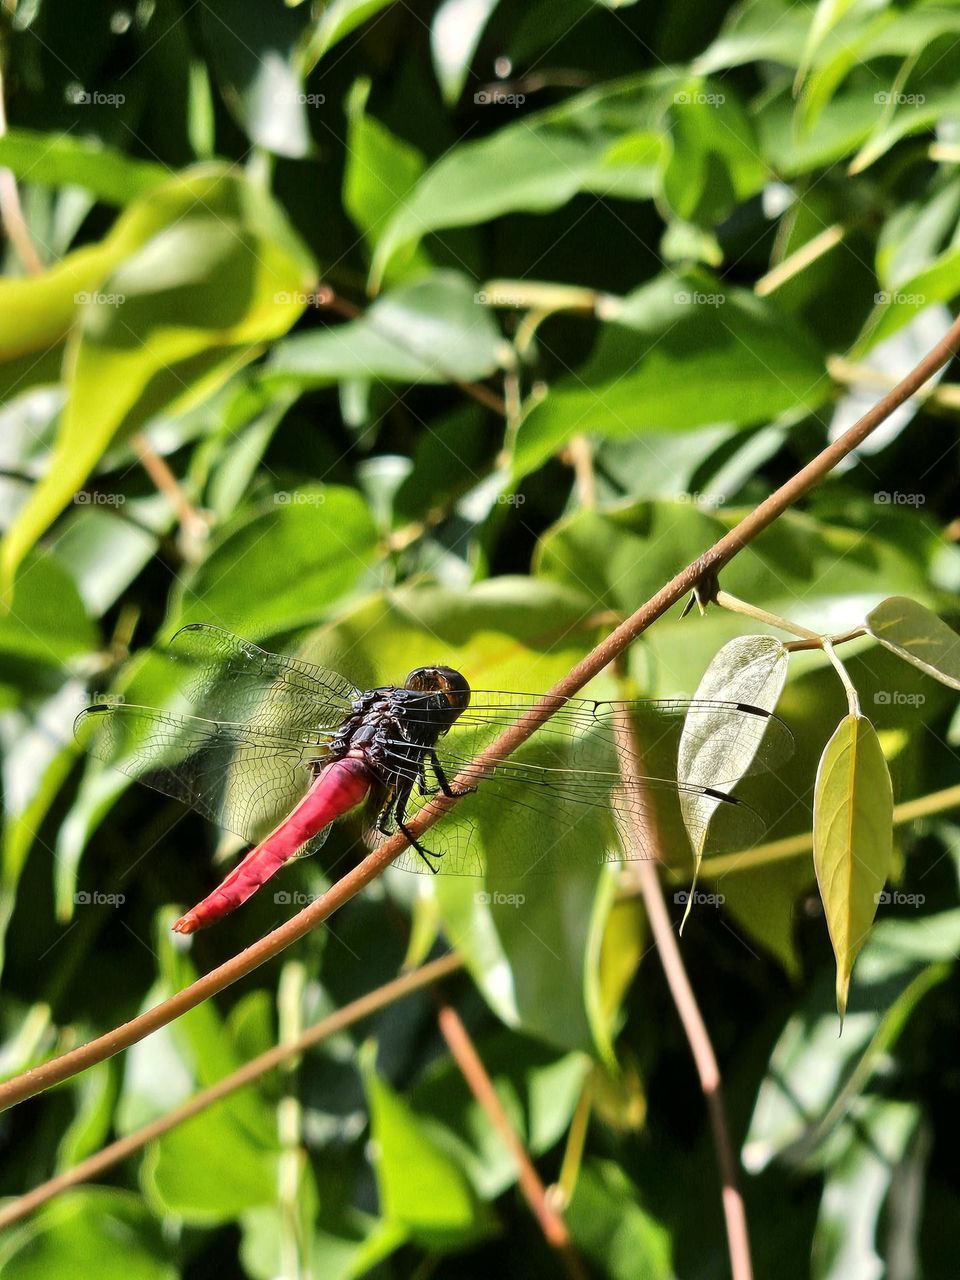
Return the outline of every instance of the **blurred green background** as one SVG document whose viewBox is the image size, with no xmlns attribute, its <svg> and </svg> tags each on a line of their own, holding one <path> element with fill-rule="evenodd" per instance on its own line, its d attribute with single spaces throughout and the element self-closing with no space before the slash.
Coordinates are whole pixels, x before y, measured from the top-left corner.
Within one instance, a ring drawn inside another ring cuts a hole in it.
<svg viewBox="0 0 960 1280">
<path fill-rule="evenodd" d="M 960 6 L 949 3 L 604 3 L 594 0 L 297 3 L 146 0 L 127 6 L 10 0 L 0 8 L 4 251 L 0 298 L 0 509 L 3 524 L 0 689 L 4 1075 L 15 1073 L 124 1021 L 240 950 L 296 910 L 266 891 L 186 950 L 172 944 L 171 920 L 210 889 L 236 844 L 178 806 L 80 758 L 70 728 L 82 706 L 123 692 L 180 624 L 200 620 L 337 667 L 362 687 L 444 660 L 480 687 L 540 690 L 847 426 L 945 333 L 960 286 Z M 446 984 L 546 1182 L 565 1174 L 570 1232 L 592 1275 L 710 1280 L 729 1273 L 715 1160 L 697 1077 L 638 900 L 616 901 L 614 877 L 571 872 L 513 904 L 478 901 L 474 885 L 390 873 L 289 953 L 129 1052 L 0 1117 L 0 1194 L 19 1195 L 397 972 L 404 959 L 454 946 L 469 970 Z M 954 1280 L 958 1189 L 957 823 L 934 803 L 931 817 L 897 829 L 899 875 L 858 964 L 842 1039 L 834 1009 L 834 965 L 808 853 L 708 876 L 681 945 L 724 1072 L 758 1275 L 825 1280 Z M 392 1277 L 555 1276 L 559 1268 L 519 1195 L 512 1160 L 461 1081 L 423 993 L 336 1037 L 40 1212 L 0 1241 L 3 1277 Z M 949 368 L 928 396 L 904 406 L 811 496 L 736 558 L 724 588 L 812 629 L 840 632 L 892 594 L 915 597 L 958 625 L 957 390 Z M 930 795 L 957 782 L 955 696 L 870 641 L 843 652 L 888 757 L 897 801 Z M 748 789 L 778 837 L 809 830 L 816 763 L 846 701 L 822 655 L 797 655 L 779 708 L 798 739 L 793 763 Z M 631 649 L 628 673 L 642 693 L 689 696 L 720 644 L 757 626 L 720 611 L 681 620 L 674 610 Z M 287 868 L 281 886 L 292 896 L 321 892 L 332 860 L 318 857 Z M 574 1115 L 589 1117 L 582 1154 L 568 1137 Z"/>
</svg>

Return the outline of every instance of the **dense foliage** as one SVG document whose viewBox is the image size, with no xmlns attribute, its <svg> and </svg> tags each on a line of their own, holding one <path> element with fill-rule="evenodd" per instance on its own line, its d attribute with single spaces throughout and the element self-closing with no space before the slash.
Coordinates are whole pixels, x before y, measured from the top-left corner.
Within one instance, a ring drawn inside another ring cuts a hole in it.
<svg viewBox="0 0 960 1280">
<path fill-rule="evenodd" d="M 596 0 L 291 1 L 151 0 L 127 7 L 24 0 L 1 7 L 5 274 L 0 282 L 1 620 L 3 1071 L 8 1076 L 121 1023 L 239 951 L 324 889 L 349 845 L 345 836 L 186 947 L 169 930 L 241 846 L 195 815 L 80 755 L 71 724 L 91 699 L 169 700 L 157 656 L 178 626 L 202 621 L 341 670 L 363 688 L 443 660 L 484 688 L 542 690 L 864 410 L 946 332 L 960 284 L 960 6 L 950 3 L 606 3 Z M 860 951 L 839 1036 L 835 916 L 825 920 L 809 839 L 705 863 L 681 948 L 720 1060 L 758 1275 L 835 1280 L 955 1276 L 958 875 L 957 778 L 956 659 L 941 636 L 940 679 L 869 636 L 838 649 L 870 722 L 857 822 L 882 818 L 887 760 L 896 804 L 926 796 L 922 823 L 900 814 L 892 854 L 861 886 Z M 618 895 L 611 867 L 571 871 L 497 898 L 466 879 L 389 873 L 300 945 L 135 1048 L 2 1116 L 0 1193 L 17 1196 L 429 954 L 454 947 L 467 967 L 445 984 L 545 1182 L 562 1181 L 573 1244 L 596 1276 L 698 1279 L 729 1273 L 715 1154 L 701 1092 L 638 896 Z M 517 1190 L 514 1161 L 452 1062 L 430 993 L 420 993 L 341 1033 L 40 1210 L 0 1240 L 3 1277 L 404 1276 L 557 1275 L 558 1265 Z M 884 598 L 908 597 L 957 625 L 957 391 L 949 370 L 723 572 L 723 589 L 818 634 L 857 628 Z M 792 760 L 741 789 L 768 819 L 767 842 L 810 832 L 818 763 L 830 738 L 817 803 L 838 807 L 836 773 L 856 747 L 844 686 L 822 651 L 793 652 L 778 709 L 797 741 Z M 619 677 L 651 697 L 690 696 L 724 643 L 773 628 L 714 606 L 701 617 L 670 612 L 631 648 Z M 679 851 L 663 874 L 678 926 L 691 866 Z"/>
</svg>

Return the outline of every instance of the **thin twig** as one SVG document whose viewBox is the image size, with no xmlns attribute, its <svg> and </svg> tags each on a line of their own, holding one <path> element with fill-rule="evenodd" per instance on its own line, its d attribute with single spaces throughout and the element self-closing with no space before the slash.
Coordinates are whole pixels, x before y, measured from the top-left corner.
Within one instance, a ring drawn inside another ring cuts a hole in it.
<svg viewBox="0 0 960 1280">
<path fill-rule="evenodd" d="M 45 268 L 35 246 L 24 216 L 15 175 L 9 168 L 0 168 L 0 220 L 21 263 L 28 274 L 42 274 Z M 7 125 L 3 69 L 0 64 L 0 138 L 7 133 Z"/>
<path fill-rule="evenodd" d="M 652 847 L 655 857 L 637 859 L 633 869 L 671 994 L 690 1046 L 707 1106 L 717 1158 L 732 1280 L 752 1280 L 753 1275 L 747 1219 L 739 1183 L 737 1163 L 727 1123 L 720 1072 L 709 1034 L 687 974 L 671 923 L 658 873 L 661 860 L 659 833 L 652 815 L 645 821 L 637 811 L 632 814 L 632 830 L 624 834 L 640 849 Z M 644 772 L 640 745 L 634 727 L 628 726 L 618 736 L 618 752 L 623 778 L 643 776 Z"/>
<path fill-rule="evenodd" d="M 131 439 L 131 444 L 141 465 L 158 491 L 168 499 L 176 515 L 178 522 L 187 534 L 196 537 L 204 537 L 209 533 L 210 521 L 190 503 L 179 481 L 163 457 L 158 454 L 144 435 L 138 432 Z"/>
<path fill-rule="evenodd" d="M 517 1166 L 519 1187 L 547 1242 L 558 1253 L 571 1280 L 585 1280 L 586 1273 L 572 1243 L 566 1223 L 549 1201 L 546 1188 L 507 1114 L 490 1077 L 463 1022 L 451 1004 L 441 998 L 439 1002 L 438 1023 L 443 1037 L 469 1088 L 510 1152 Z"/>
<path fill-rule="evenodd" d="M 754 291 L 759 298 L 767 296 L 805 269 L 826 253 L 841 243 L 846 232 L 843 224 L 832 224 L 785 258 L 755 282 Z"/>
<path fill-rule="evenodd" d="M 954 355 L 960 345 L 960 319 L 955 320 L 944 337 L 890 393 L 712 546 L 708 552 L 685 567 L 588 654 L 480 754 L 459 779 L 464 786 L 518 748 L 559 708 L 593 679 L 670 608 L 686 598 L 706 574 L 715 573 L 812 488 Z M 130 1046 L 261 966 L 310 932 L 380 875 L 408 844 L 398 832 L 332 886 L 330 890 L 270 934 L 155 1007 L 94 1040 L 0 1085 L 0 1109 L 21 1102 Z M 434 798 L 408 825 L 414 836 L 420 836 L 459 801 L 442 795 Z"/>
<path fill-rule="evenodd" d="M 64 1172 L 0 1208 L 0 1230 L 19 1221 L 63 1191 L 94 1178 L 118 1163 L 141 1150 L 148 1144 L 240 1089 L 254 1082 L 278 1066 L 283 1065 L 309 1048 L 398 1000 L 448 976 L 462 968 L 463 961 L 457 954 L 450 953 L 384 985 L 348 1004 L 315 1024 L 289 1042 L 275 1046 L 164 1115 L 113 1143 Z"/>
</svg>

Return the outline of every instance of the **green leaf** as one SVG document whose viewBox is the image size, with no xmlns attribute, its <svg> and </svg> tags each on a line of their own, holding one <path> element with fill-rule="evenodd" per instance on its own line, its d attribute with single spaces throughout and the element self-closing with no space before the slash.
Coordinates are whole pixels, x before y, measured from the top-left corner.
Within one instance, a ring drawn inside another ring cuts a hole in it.
<svg viewBox="0 0 960 1280">
<path fill-rule="evenodd" d="M 0 655 L 3 665 L 0 687 L 28 689 L 61 682 L 65 663 L 98 647 L 98 634 L 67 571 L 52 554 L 38 551 L 31 555 L 18 577 L 9 610 L 0 612 Z"/>
<path fill-rule="evenodd" d="M 282 157 L 303 158 L 313 146 L 307 116 L 308 97 L 296 65 L 298 49 L 306 18 L 288 5 L 270 8 L 247 4 L 242 0 L 206 0 L 199 17 L 213 69 L 225 100 L 252 143 Z"/>
<path fill-rule="evenodd" d="M 729 287 L 702 271 L 677 275 L 667 272 L 626 298 L 604 331 L 591 359 L 572 376 L 559 379 L 546 397 L 529 412 L 519 427 L 513 464 L 515 475 L 524 475 L 540 466 L 578 433 L 590 432 L 613 440 L 657 431 L 685 431 L 721 423 L 740 427 L 762 422 L 783 413 L 816 408 L 830 392 L 821 356 L 812 338 L 772 307 L 742 290 Z"/>
<path fill-rule="evenodd" d="M 677 781 L 697 787 L 711 787 L 720 779 L 728 789 L 751 771 L 765 732 L 762 720 L 747 730 L 744 724 L 721 708 L 714 712 L 688 714 L 680 740 L 677 764 Z M 695 701 L 735 703 L 774 712 L 787 677 L 788 655 L 781 641 L 766 635 L 748 635 L 731 640 L 713 658 L 694 694 Z M 696 881 L 706 840 L 712 822 L 726 806 L 700 791 L 681 792 L 680 809 L 694 852 Z M 692 908 L 692 894 L 684 912 L 684 923 Z M 780 727 L 769 723 L 768 729 Z"/>
<path fill-rule="evenodd" d="M 192 621 L 210 621 L 255 639 L 315 622 L 329 613 L 332 605 L 362 584 L 378 559 L 378 534 L 368 509 L 356 491 L 334 486 L 316 486 L 276 493 L 270 507 L 244 513 L 225 531 L 202 563 L 182 578 L 173 598 L 168 624 L 171 630 Z"/>
<path fill-rule="evenodd" d="M 369 1108 L 374 1167 L 379 1192 L 381 1217 L 389 1224 L 401 1227 L 408 1238 L 427 1248 L 440 1249 L 471 1242 L 484 1233 L 485 1216 L 469 1182 L 458 1163 L 442 1150 L 414 1109 L 377 1075 L 368 1057 L 362 1074 Z"/>
<path fill-rule="evenodd" d="M 311 70 L 325 54 L 359 26 L 391 4 L 394 0 L 333 0 L 324 9 L 310 38 L 304 59 L 307 68 Z"/>
<path fill-rule="evenodd" d="M 348 136 L 342 198 L 344 208 L 363 235 L 370 251 L 374 250 L 393 211 L 409 195 L 424 171 L 426 161 L 419 151 L 394 134 L 365 110 L 370 89 L 370 80 L 357 80 L 347 99 Z M 392 281 L 402 274 L 415 274 L 429 270 L 429 258 L 418 248 L 407 261 L 399 254 L 389 268 L 386 279 Z"/>
<path fill-rule="evenodd" d="M 674 1280 L 670 1231 L 641 1207 L 638 1191 L 615 1161 L 591 1159 L 580 1172 L 573 1198 L 564 1215 L 576 1246 L 611 1280 Z"/>
<path fill-rule="evenodd" d="M 904 596 L 894 596 L 885 600 L 867 615 L 867 628 L 870 634 L 888 649 L 935 679 L 954 689 L 960 689 L 960 636 L 934 613 L 916 601 Z"/>
<path fill-rule="evenodd" d="M 663 197 L 675 214 L 685 221 L 711 227 L 723 221 L 737 205 L 760 191 L 768 179 L 768 171 L 759 154 L 759 147 L 750 119 L 727 83 L 722 87 L 701 77 L 691 77 L 680 84 L 667 111 L 670 145 L 665 150 L 661 177 Z"/>
<path fill-rule="evenodd" d="M 430 30 L 431 51 L 435 73 L 446 104 L 454 105 L 463 92 L 472 61 L 486 25 L 499 0 L 443 0 L 434 15 Z"/>
<path fill-rule="evenodd" d="M 372 271 L 374 285 L 381 280 L 393 254 L 433 230 L 482 223 L 512 211 L 542 212 L 562 206 L 581 190 L 628 199 L 648 199 L 654 192 L 662 145 L 660 122 L 661 102 L 676 77 L 666 71 L 612 82 L 581 94 L 549 110 L 504 126 L 486 139 L 461 143 L 434 164 L 395 212 L 379 244 Z"/>
<path fill-rule="evenodd" d="M 905 1167 L 922 1123 L 922 1109 L 915 1103 L 874 1097 L 860 1099 L 852 1108 L 825 1177 L 822 1197 L 812 1244 L 812 1280 L 865 1280 L 893 1272 L 897 1260 L 917 1250 L 920 1242 L 920 1206 L 916 1204 L 916 1183 L 924 1171 Z M 882 1214 L 888 1205 L 892 1229 L 886 1229 Z"/>
<path fill-rule="evenodd" d="M 126 205 L 169 178 L 169 171 L 165 166 L 126 155 L 94 139 L 25 129 L 9 129 L 0 139 L 0 165 L 10 169 L 17 177 L 57 187 L 78 186 L 90 191 L 97 199 L 109 204 Z"/>
<path fill-rule="evenodd" d="M 216 166 L 206 166 L 175 178 L 150 194 L 148 211 L 137 202 L 126 212 L 128 240 L 153 223 L 152 235 L 103 282 L 94 297 L 80 307 L 64 359 L 68 396 L 51 465 L 6 536 L 2 562 L 7 594 L 24 554 L 71 499 L 111 442 L 120 434 L 135 431 L 160 409 L 201 399 L 256 354 L 259 344 L 286 331 L 302 310 L 313 276 L 312 264 L 272 200 L 240 176 Z"/>
<path fill-rule="evenodd" d="M 263 374 L 268 379 L 294 380 L 302 388 L 326 386 L 346 377 L 374 378 L 389 382 L 432 383 L 439 384 L 480 379 L 495 372 L 505 357 L 505 345 L 489 309 L 477 302 L 475 284 L 459 272 L 436 272 L 399 287 L 376 300 L 362 317 L 344 324 L 288 338 L 274 347 Z"/>
<path fill-rule="evenodd" d="M 774 1158 L 798 1166 L 814 1158 L 847 1111 L 851 1100 L 865 1089 L 875 1072 L 882 1070 L 922 996 L 949 975 L 960 945 L 960 911 L 954 910 L 911 921 L 898 919 L 879 922 L 861 953 L 851 988 L 849 1005 L 840 1035 L 840 1019 L 834 1008 L 833 983 L 817 982 L 806 995 L 801 1008 L 791 1014 L 778 1039 L 759 1090 L 743 1151 L 743 1163 L 751 1173 L 760 1173 Z"/>
<path fill-rule="evenodd" d="M 836 998 L 840 1018 L 844 1015 L 854 961 L 868 935 L 876 912 L 878 897 L 892 866 L 892 783 L 876 732 L 867 718 L 850 714 L 841 721 L 824 751 L 817 774 L 814 802 L 814 864 L 837 965 Z"/>
<path fill-rule="evenodd" d="M 95 1187 L 69 1190 L 44 1207 L 26 1223 L 8 1232 L 0 1245 L 0 1269 L 7 1280 L 43 1280 L 68 1274 L 79 1280 L 176 1280 L 179 1270 L 170 1258 L 159 1225 L 154 1221 L 137 1195 L 128 1191 Z"/>
</svg>

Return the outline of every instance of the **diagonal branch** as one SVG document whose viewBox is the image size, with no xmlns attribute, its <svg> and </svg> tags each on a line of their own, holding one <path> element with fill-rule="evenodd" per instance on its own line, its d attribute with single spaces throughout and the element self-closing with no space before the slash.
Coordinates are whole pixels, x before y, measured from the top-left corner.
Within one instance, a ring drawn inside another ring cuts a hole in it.
<svg viewBox="0 0 960 1280">
<path fill-rule="evenodd" d="M 546 1189 L 531 1159 L 513 1126 L 482 1060 L 459 1014 L 448 1002 L 440 998 L 438 1014 L 439 1028 L 455 1061 L 471 1091 L 511 1154 L 517 1167 L 520 1189 L 547 1242 L 558 1254 L 570 1280 L 585 1280 L 586 1275 L 581 1261 L 575 1251 L 567 1226 L 559 1212 L 550 1203 Z"/>
<path fill-rule="evenodd" d="M 863 441 L 960 349 L 960 318 L 940 341 L 899 384 L 846 432 L 772 494 L 702 556 L 681 571 L 586 656 L 533 707 L 478 756 L 470 770 L 471 780 L 486 766 L 516 750 L 541 724 L 616 658 L 657 619 L 694 589 L 706 573 L 716 573 Z M 20 1102 L 123 1050 L 253 971 L 313 930 L 383 872 L 408 843 L 399 833 L 341 878 L 330 890 L 280 927 L 166 1001 L 92 1041 L 0 1085 L 0 1109 Z M 456 802 L 453 798 L 438 796 L 411 821 L 410 829 L 419 837 Z"/>
<path fill-rule="evenodd" d="M 23 1219 L 59 1194 L 77 1185 L 91 1180 L 173 1129 L 311 1047 L 396 1001 L 448 976 L 463 967 L 463 961 L 453 952 L 395 979 L 359 998 L 319 1021 L 288 1043 L 282 1043 L 266 1051 L 164 1115 L 110 1144 L 74 1166 L 0 1208 L 0 1231 Z"/>
</svg>

